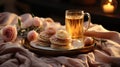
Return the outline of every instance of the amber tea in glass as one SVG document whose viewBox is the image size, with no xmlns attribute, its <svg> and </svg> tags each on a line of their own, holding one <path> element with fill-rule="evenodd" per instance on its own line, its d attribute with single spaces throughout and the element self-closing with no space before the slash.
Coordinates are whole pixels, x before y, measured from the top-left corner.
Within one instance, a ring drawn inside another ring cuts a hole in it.
<svg viewBox="0 0 120 67">
<path fill-rule="evenodd" d="M 65 24 L 67 32 L 70 34 L 73 39 L 83 39 L 84 38 L 83 34 L 88 28 L 91 20 L 90 15 L 89 13 L 85 13 L 84 11 L 78 10 L 66 10 L 65 19 Z M 87 15 L 88 17 L 88 23 L 86 28 L 84 30 L 84 16 Z"/>
</svg>

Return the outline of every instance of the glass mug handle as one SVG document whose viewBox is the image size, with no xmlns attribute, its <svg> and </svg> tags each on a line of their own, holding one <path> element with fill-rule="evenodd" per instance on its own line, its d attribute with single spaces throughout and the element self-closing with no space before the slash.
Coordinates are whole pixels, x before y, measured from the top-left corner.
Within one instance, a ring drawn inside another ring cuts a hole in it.
<svg viewBox="0 0 120 67">
<path fill-rule="evenodd" d="M 88 19 L 89 20 L 84 22 L 84 28 L 85 26 L 84 32 L 86 32 L 89 28 L 91 20 L 91 18 L 90 13 L 87 12 L 83 14 L 86 15 L 87 15 Z"/>
</svg>

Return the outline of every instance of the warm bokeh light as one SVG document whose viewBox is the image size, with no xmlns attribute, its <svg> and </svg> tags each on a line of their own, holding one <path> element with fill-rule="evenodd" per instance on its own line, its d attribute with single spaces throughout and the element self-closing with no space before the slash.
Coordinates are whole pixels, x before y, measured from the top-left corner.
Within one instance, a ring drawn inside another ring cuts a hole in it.
<svg viewBox="0 0 120 67">
<path fill-rule="evenodd" d="M 112 2 L 112 0 L 109 0 L 109 2 Z"/>
<path fill-rule="evenodd" d="M 103 4 L 102 3 L 102 8 L 105 13 L 114 13 L 116 8 L 116 3 L 115 5 L 116 1 L 111 0 L 107 0 L 102 2 Z"/>
</svg>

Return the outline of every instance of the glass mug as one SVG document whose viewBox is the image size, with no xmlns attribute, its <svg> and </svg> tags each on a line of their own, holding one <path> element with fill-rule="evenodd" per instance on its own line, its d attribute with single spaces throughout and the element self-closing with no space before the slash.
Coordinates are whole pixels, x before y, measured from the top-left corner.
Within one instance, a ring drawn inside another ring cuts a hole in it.
<svg viewBox="0 0 120 67">
<path fill-rule="evenodd" d="M 85 12 L 82 10 L 66 10 L 65 17 L 65 21 L 66 31 L 69 33 L 73 40 L 74 39 L 81 39 L 83 42 L 84 37 L 84 33 L 89 27 L 91 21 L 91 17 L 89 13 Z M 85 24 L 84 20 L 84 16 L 87 15 L 88 19 L 88 20 Z M 87 23 L 87 24 L 85 27 L 84 25 Z"/>
</svg>

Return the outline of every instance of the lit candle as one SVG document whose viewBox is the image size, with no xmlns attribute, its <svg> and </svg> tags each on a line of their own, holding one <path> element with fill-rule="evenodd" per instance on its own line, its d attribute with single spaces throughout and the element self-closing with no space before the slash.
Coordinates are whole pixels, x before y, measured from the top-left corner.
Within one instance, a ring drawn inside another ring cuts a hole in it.
<svg viewBox="0 0 120 67">
<path fill-rule="evenodd" d="M 104 5 L 103 6 L 103 11 L 106 13 L 112 13 L 114 10 L 114 6 L 109 3 Z"/>
<path fill-rule="evenodd" d="M 111 4 L 112 0 L 109 0 L 109 3 L 103 5 L 103 11 L 106 13 L 110 13 L 114 12 L 115 8 L 114 5 Z"/>
</svg>

